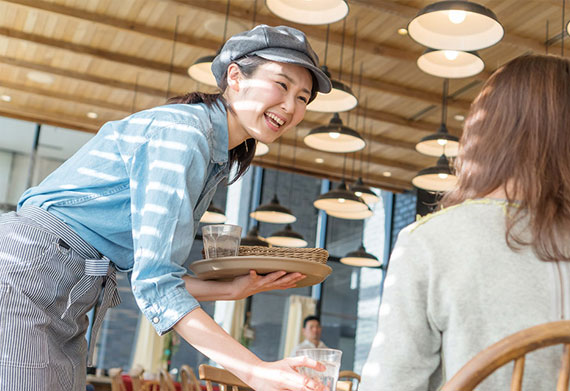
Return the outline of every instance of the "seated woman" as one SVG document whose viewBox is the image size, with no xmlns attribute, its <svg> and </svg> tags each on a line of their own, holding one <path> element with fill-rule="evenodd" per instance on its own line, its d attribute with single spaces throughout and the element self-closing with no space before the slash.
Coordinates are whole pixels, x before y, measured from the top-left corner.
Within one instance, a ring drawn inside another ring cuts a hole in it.
<svg viewBox="0 0 570 391">
<path fill-rule="evenodd" d="M 546 322 L 570 318 L 570 251 L 568 238 L 570 231 L 570 61 L 554 56 L 526 55 L 513 60 L 496 71 L 485 84 L 472 106 L 464 127 L 459 156 L 456 161 L 458 184 L 441 202 L 444 209 L 413 224 L 401 232 L 392 255 L 379 314 L 378 331 L 363 371 L 361 391 L 395 391 L 436 390 L 478 352 L 514 332 Z M 527 356 L 523 389 L 532 390 L 555 389 L 556 374 L 560 366 L 560 350 L 546 349 Z M 512 365 L 497 371 L 478 387 L 480 391 L 510 389 Z"/>
</svg>

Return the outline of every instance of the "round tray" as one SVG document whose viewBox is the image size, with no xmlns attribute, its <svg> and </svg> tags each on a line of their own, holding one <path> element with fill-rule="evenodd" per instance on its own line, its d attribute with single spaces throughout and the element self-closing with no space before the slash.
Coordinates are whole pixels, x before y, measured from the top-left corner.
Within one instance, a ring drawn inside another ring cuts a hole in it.
<svg viewBox="0 0 570 391">
<path fill-rule="evenodd" d="M 332 271 L 331 267 L 324 264 L 292 258 L 259 256 L 237 256 L 235 257 L 228 257 L 207 259 L 194 262 L 189 267 L 192 272 L 199 278 L 203 280 L 228 280 L 238 276 L 248 274 L 250 270 L 254 270 L 259 274 L 265 274 L 276 271 L 298 272 L 307 276 L 298 282 L 296 287 L 302 287 L 314 285 L 323 281 Z"/>
</svg>

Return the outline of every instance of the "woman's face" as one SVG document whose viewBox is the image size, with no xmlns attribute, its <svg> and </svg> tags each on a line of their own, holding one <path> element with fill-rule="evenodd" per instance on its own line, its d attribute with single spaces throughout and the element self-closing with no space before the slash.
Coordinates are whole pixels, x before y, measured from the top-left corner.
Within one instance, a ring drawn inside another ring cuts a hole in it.
<svg viewBox="0 0 570 391">
<path fill-rule="evenodd" d="M 268 61 L 259 66 L 249 78 L 240 73 L 237 89 L 233 87 L 232 99 L 230 103 L 235 111 L 239 128 L 245 138 L 253 138 L 264 143 L 271 143 L 288 130 L 294 128 L 303 118 L 311 95 L 312 81 L 310 73 L 306 68 L 291 64 Z"/>
</svg>

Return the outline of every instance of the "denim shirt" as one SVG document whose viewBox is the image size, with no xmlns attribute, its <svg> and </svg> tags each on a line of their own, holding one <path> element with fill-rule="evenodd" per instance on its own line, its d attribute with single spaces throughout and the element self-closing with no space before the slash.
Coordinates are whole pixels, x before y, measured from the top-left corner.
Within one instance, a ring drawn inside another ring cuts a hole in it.
<svg viewBox="0 0 570 391">
<path fill-rule="evenodd" d="M 106 123 L 95 136 L 74 155 L 36 187 L 26 190 L 19 202 L 19 206 L 32 205 L 45 209 L 63 221 L 85 240 L 113 262 L 120 271 L 132 272 L 131 281 L 133 293 L 139 307 L 161 335 L 171 329 L 176 322 L 199 305 L 186 289 L 182 277 L 187 271 L 182 265 L 187 261 L 200 218 L 207 208 L 220 181 L 228 176 L 228 130 L 226 110 L 219 102 L 210 107 L 204 104 L 180 104 L 161 106 L 133 114 L 125 119 Z"/>
</svg>

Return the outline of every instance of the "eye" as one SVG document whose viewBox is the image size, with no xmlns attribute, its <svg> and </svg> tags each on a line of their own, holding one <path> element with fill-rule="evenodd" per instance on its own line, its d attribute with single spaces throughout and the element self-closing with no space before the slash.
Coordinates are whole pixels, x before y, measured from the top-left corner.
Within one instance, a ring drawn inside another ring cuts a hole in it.
<svg viewBox="0 0 570 391">
<path fill-rule="evenodd" d="M 300 96 L 297 98 L 306 104 L 308 103 L 308 99 L 307 98 L 303 96 Z"/>
<path fill-rule="evenodd" d="M 279 85 L 286 91 L 288 90 L 288 88 L 286 84 L 282 82 L 275 82 Z"/>
</svg>

